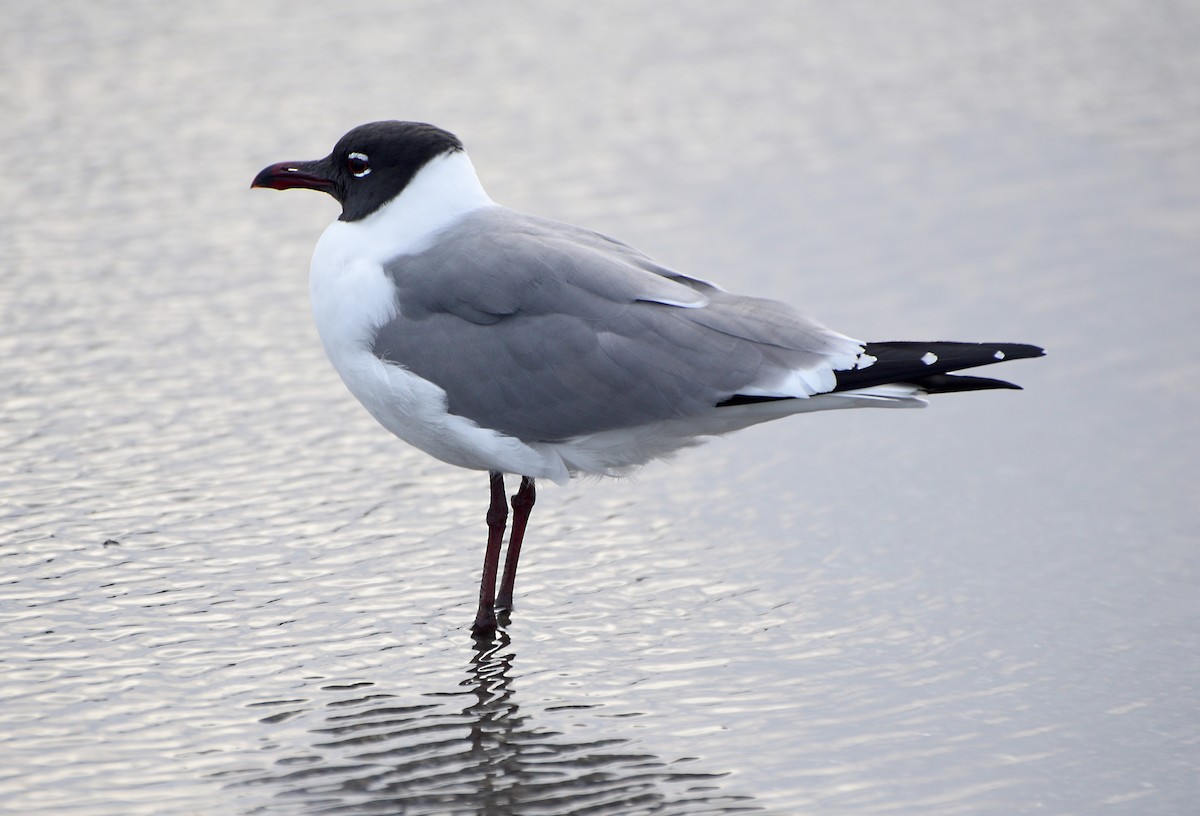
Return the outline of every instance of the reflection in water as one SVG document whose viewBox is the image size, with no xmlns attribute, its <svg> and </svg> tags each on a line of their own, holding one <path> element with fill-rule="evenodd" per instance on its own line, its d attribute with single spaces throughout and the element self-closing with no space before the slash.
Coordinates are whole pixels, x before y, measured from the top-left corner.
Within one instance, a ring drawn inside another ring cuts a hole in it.
<svg viewBox="0 0 1200 816">
<path fill-rule="evenodd" d="M 267 785 L 282 787 L 280 812 L 332 814 L 623 814 L 725 814 L 762 812 L 749 797 L 722 795 L 717 784 L 722 775 L 684 771 L 652 755 L 621 751 L 628 739 L 573 740 L 536 724 L 530 716 L 521 713 L 509 675 L 513 658 L 507 635 L 500 633 L 495 644 L 475 643 L 469 674 L 457 691 L 422 695 L 436 702 L 400 706 L 391 694 L 362 694 L 372 683 L 354 686 L 355 698 L 326 706 L 324 724 L 308 732 L 318 737 L 310 754 L 278 762 L 276 772 L 243 776 L 234 786 Z M 283 722 L 288 716 L 276 714 L 263 722 Z M 273 805 L 252 812 L 276 812 Z"/>
</svg>

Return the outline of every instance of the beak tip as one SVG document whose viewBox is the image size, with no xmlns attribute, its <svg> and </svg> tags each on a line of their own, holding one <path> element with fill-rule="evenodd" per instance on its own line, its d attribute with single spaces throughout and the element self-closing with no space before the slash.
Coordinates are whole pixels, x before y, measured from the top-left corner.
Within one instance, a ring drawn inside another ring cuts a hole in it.
<svg viewBox="0 0 1200 816">
<path fill-rule="evenodd" d="M 283 162 L 268 166 L 258 173 L 251 183 L 250 188 L 267 188 L 279 190 L 298 188 L 312 189 L 332 193 L 334 186 L 333 181 L 327 177 L 319 163 L 313 162 Z"/>
</svg>

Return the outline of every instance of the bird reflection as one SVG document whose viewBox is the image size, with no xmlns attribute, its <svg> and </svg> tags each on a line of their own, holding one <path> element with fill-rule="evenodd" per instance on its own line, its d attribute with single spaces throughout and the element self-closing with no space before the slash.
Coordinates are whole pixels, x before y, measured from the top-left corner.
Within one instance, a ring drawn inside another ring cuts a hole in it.
<svg viewBox="0 0 1200 816">
<path fill-rule="evenodd" d="M 332 702 L 319 713 L 325 721 L 308 732 L 318 738 L 305 755 L 278 761 L 272 772 L 248 774 L 232 785 L 277 786 L 290 811 L 311 814 L 516 814 L 532 812 L 562 814 L 738 814 L 762 811 L 749 797 L 725 795 L 719 789 L 720 774 L 695 772 L 648 754 L 622 750 L 632 740 L 615 738 L 580 741 L 537 724 L 532 716 L 521 712 L 510 677 L 513 655 L 502 631 L 492 643 L 475 642 L 467 676 L 454 691 L 422 694 L 427 702 L 407 706 L 391 695 L 371 694 L 365 683 L 353 687 L 354 699 Z M 264 722 L 289 719 L 277 713 Z"/>
</svg>

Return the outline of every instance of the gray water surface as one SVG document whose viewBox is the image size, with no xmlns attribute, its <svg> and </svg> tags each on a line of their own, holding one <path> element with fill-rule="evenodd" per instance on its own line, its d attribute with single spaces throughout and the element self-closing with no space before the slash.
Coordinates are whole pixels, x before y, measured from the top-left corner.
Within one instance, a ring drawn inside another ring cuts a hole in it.
<svg viewBox="0 0 1200 816">
<path fill-rule="evenodd" d="M 1200 228 L 1200 8 L 1176 1 L 821 3 L 557 3 L 3 3 L 0 318 L 0 813 L 117 816 L 180 814 L 1185 814 L 1200 797 L 1200 595 L 1197 591 Z M 513 622 L 495 643 L 476 646 L 468 635 L 485 535 L 486 476 L 441 465 L 390 437 L 349 396 L 322 355 L 307 311 L 307 257 L 337 205 L 321 195 L 247 190 L 266 163 L 322 156 L 350 126 L 384 117 L 433 121 L 460 134 L 498 202 L 615 234 L 684 272 L 794 303 L 842 331 L 865 338 L 1040 342 L 1051 355 L 998 368 L 1026 391 L 943 396 L 927 410 L 800 416 L 711 443 L 625 481 L 589 481 L 541 491 L 527 543 Z"/>
</svg>

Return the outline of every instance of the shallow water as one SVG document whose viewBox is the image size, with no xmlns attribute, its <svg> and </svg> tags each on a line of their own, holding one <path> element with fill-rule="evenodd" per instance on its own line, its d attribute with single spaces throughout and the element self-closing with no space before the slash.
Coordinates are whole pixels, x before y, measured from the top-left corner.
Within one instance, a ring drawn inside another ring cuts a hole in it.
<svg viewBox="0 0 1200 816">
<path fill-rule="evenodd" d="M 568 813 L 615 814 L 1186 813 L 1200 794 L 1197 556 L 1197 265 L 1200 248 L 1200 12 L 1175 2 L 836 4 L 671 4 L 608 3 L 602 12 L 560 5 L 221 3 L 192 8 L 145 3 L 5 5 L 0 139 L 8 156 L 0 260 L 0 810 L 21 814 Z M 391 439 L 352 401 L 322 356 L 307 312 L 306 259 L 335 206 L 321 196 L 247 190 L 255 171 L 276 160 L 320 157 L 348 127 L 377 118 L 429 119 L 459 133 L 497 201 L 613 233 L 685 272 L 796 303 L 839 329 L 868 338 L 1038 341 L 1051 356 L 1002 367 L 1026 392 L 945 396 L 928 410 L 816 415 L 753 429 L 647 468 L 637 479 L 541 490 L 527 544 L 513 623 L 496 643 L 478 648 L 468 636 L 483 540 L 487 477 L 441 465 Z"/>
</svg>

